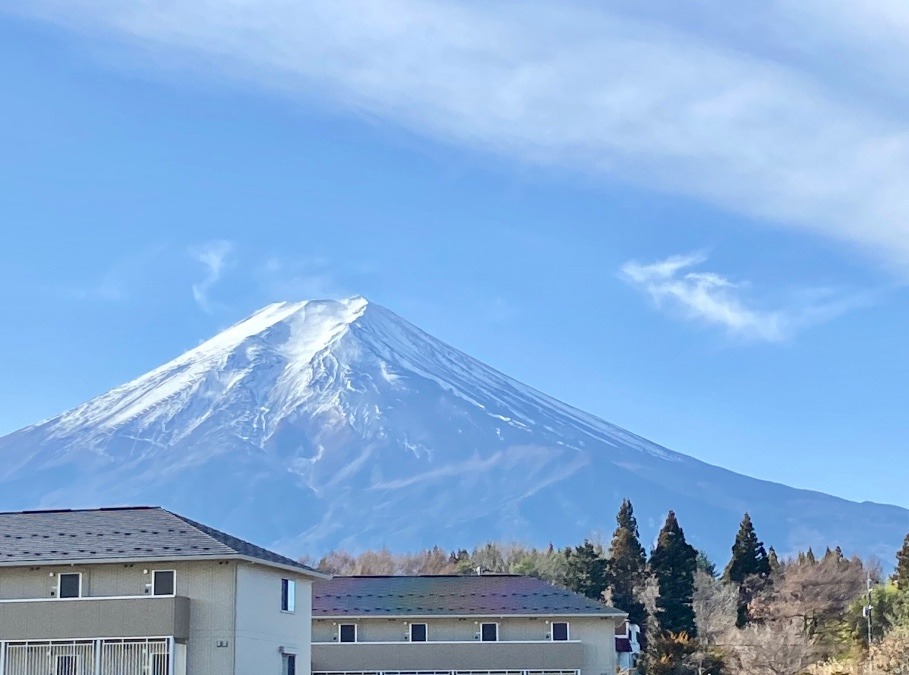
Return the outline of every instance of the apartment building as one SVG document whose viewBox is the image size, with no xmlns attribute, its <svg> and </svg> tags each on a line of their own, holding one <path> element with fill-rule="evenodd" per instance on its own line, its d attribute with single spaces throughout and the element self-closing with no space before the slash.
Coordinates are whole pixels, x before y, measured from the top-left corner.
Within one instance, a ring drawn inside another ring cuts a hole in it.
<svg viewBox="0 0 909 675">
<path fill-rule="evenodd" d="M 627 614 L 532 577 L 486 574 L 478 576 L 402 576 L 338 577 L 315 581 L 313 590 L 312 675 L 534 675 L 614 675 L 617 667 L 616 632 L 622 630 Z"/>
<path fill-rule="evenodd" d="M 118 509 L 38 511 L 0 514 L 0 675 L 309 675 L 310 650 L 312 582 L 325 576 L 300 563 L 161 508 L 139 507 Z"/>
</svg>

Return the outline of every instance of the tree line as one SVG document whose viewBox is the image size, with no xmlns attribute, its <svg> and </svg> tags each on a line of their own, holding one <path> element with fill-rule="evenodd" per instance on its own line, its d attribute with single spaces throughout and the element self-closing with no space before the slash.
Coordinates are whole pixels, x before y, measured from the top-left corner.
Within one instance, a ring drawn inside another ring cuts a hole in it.
<svg viewBox="0 0 909 675">
<path fill-rule="evenodd" d="M 368 551 L 355 555 L 336 550 L 317 561 L 306 561 L 324 571 L 341 575 L 374 574 L 445 574 L 510 573 L 534 576 L 621 609 L 642 629 L 643 654 L 638 671 L 650 675 L 851 675 L 871 671 L 885 675 L 909 673 L 909 534 L 898 554 L 895 575 L 884 580 L 879 566 L 843 554 L 839 547 L 816 554 L 811 548 L 788 559 L 780 559 L 772 547 L 764 548 L 749 514 L 745 513 L 732 543 L 730 560 L 721 572 L 704 552 L 689 545 L 675 513 L 670 510 L 649 555 L 642 544 L 632 504 L 626 498 L 616 514 L 616 528 L 607 547 L 588 539 L 577 546 L 540 548 L 491 542 L 470 550 L 447 551 L 438 547 L 411 554 L 396 554 L 386 550 Z"/>
</svg>

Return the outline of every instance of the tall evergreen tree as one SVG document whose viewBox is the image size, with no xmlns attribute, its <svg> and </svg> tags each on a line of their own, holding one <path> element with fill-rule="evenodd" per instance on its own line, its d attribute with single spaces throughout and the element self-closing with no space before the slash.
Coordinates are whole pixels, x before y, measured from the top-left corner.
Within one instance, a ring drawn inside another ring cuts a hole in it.
<svg viewBox="0 0 909 675">
<path fill-rule="evenodd" d="M 759 541 L 749 514 L 745 513 L 741 523 L 732 548 L 732 556 L 724 572 L 724 577 L 727 581 L 740 584 L 749 576 L 758 575 L 769 575 L 771 571 L 769 557 L 762 542 Z"/>
<path fill-rule="evenodd" d="M 685 632 L 691 639 L 697 637 L 697 631 L 692 600 L 694 589 L 694 579 L 697 562 L 697 551 L 687 542 L 674 512 L 670 510 L 664 525 L 659 534 L 656 546 L 651 555 L 650 568 L 656 579 L 659 594 L 656 600 L 656 619 L 660 632 L 678 634 Z"/>
<path fill-rule="evenodd" d="M 897 554 L 897 565 L 893 580 L 899 589 L 905 591 L 909 591 L 909 534 L 907 534 L 901 549 Z"/>
<path fill-rule="evenodd" d="M 641 592 L 646 579 L 646 552 L 640 541 L 638 527 L 631 502 L 625 498 L 616 516 L 617 526 L 612 538 L 607 566 L 608 580 L 611 591 L 612 604 L 617 608 L 627 612 L 629 621 L 641 627 L 643 633 L 646 620 L 646 609 L 641 597 Z"/>
<path fill-rule="evenodd" d="M 714 578 L 719 576 L 714 562 L 704 550 L 699 550 L 696 563 L 696 569 L 705 573 Z"/>
<path fill-rule="evenodd" d="M 748 607 L 751 599 L 749 589 L 745 582 L 755 577 L 766 579 L 771 573 L 770 560 L 762 542 L 759 541 L 749 514 L 746 512 L 742 520 L 732 548 L 732 556 L 724 572 L 724 579 L 728 582 L 736 584 L 739 589 L 736 626 L 740 628 L 745 626 L 749 622 Z"/>
<path fill-rule="evenodd" d="M 607 561 L 602 552 L 601 548 L 585 540 L 583 545 L 573 548 L 569 547 L 564 550 L 567 561 L 565 577 L 565 583 L 568 588 L 589 598 L 602 601 L 603 594 L 608 586 Z"/>
</svg>

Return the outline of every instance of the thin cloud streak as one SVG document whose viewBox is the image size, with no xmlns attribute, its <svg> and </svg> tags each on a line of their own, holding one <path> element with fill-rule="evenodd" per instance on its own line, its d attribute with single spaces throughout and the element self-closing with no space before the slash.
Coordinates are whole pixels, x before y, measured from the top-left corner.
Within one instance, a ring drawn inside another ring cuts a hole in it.
<svg viewBox="0 0 909 675">
<path fill-rule="evenodd" d="M 150 53 L 150 61 L 172 58 L 215 69 L 217 74 L 390 121 L 417 132 L 533 164 L 564 167 L 642 185 L 651 189 L 694 197 L 747 216 L 857 244 L 905 272 L 909 266 L 909 137 L 905 124 L 818 68 L 730 46 L 730 39 L 707 39 L 688 26 L 645 17 L 631 18 L 605 4 L 527 2 L 517 14 L 509 4 L 403 0 L 286 2 L 282 0 L 135 0 L 124 4 L 97 0 L 32 0 L 15 11 L 95 32 L 102 30 Z M 855 41 L 842 47 L 875 58 L 867 41 L 844 30 L 849 9 L 839 10 L 836 21 L 817 22 L 833 32 L 823 38 Z M 774 4 L 773 13 L 802 20 L 824 10 L 820 3 L 809 3 L 794 11 Z M 862 12 L 862 20 L 877 25 L 888 15 Z M 894 47 L 890 44 L 882 53 L 892 57 Z"/>
<path fill-rule="evenodd" d="M 328 259 L 315 257 L 311 258 L 296 259 L 289 261 L 276 256 L 271 256 L 254 273 L 261 292 L 271 301 L 293 301 L 307 299 L 338 299 L 355 295 L 341 283 L 336 274 L 336 266 Z"/>
<path fill-rule="evenodd" d="M 191 250 L 192 256 L 206 268 L 204 280 L 192 285 L 192 293 L 195 301 L 203 311 L 208 312 L 214 311 L 210 299 L 209 294 L 212 288 L 221 278 L 229 256 L 233 250 L 234 246 L 231 242 L 224 240 L 216 240 L 204 244 Z"/>
<path fill-rule="evenodd" d="M 620 276 L 627 282 L 645 292 L 651 297 L 657 308 L 678 314 L 685 319 L 725 328 L 728 334 L 746 339 L 767 342 L 782 342 L 790 339 L 799 331 L 811 326 L 831 320 L 855 308 L 869 304 L 872 300 L 871 294 L 838 295 L 827 288 L 801 292 L 801 301 L 778 309 L 759 309 L 750 304 L 745 296 L 748 284 L 734 281 L 718 273 L 695 271 L 691 269 L 707 261 L 706 254 L 695 253 L 670 257 L 653 263 L 627 262 L 620 268 Z"/>
</svg>

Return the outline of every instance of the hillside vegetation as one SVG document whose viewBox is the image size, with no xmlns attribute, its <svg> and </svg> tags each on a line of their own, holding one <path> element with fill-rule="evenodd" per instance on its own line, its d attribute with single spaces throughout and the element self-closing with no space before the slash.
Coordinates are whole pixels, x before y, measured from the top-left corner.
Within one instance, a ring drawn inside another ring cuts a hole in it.
<svg viewBox="0 0 909 675">
<path fill-rule="evenodd" d="M 646 644 L 639 672 L 654 675 L 909 675 L 909 535 L 897 557 L 895 574 L 885 579 L 879 564 L 845 556 L 837 547 L 818 554 L 810 549 L 788 559 L 779 559 L 773 548 L 765 549 L 747 513 L 732 541 L 731 556 L 724 569 L 718 569 L 709 558 L 689 545 L 674 513 L 670 512 L 649 556 L 641 544 L 631 502 L 624 501 L 617 516 L 617 527 L 609 545 L 588 541 L 567 548 L 536 548 L 514 543 L 490 542 L 470 550 L 447 551 L 437 547 L 414 553 L 394 553 L 385 549 L 353 554 L 338 550 L 310 564 L 337 575 L 388 575 L 510 573 L 534 576 L 628 611 L 631 619 L 642 626 Z"/>
</svg>

